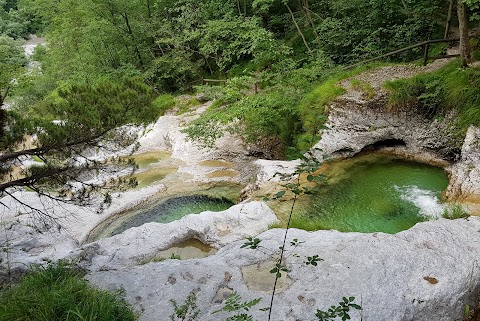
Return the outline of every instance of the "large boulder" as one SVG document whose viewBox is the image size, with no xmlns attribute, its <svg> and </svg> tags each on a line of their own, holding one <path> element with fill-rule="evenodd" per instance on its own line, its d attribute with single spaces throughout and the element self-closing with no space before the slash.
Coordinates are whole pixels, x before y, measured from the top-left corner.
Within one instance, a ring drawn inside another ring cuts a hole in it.
<svg viewBox="0 0 480 321">
<path fill-rule="evenodd" d="M 437 70 L 450 61 L 443 58 L 425 66 L 404 65 L 388 66 L 373 69 L 344 80 L 339 84 L 345 89 L 345 93 L 339 97 L 328 107 L 329 115 L 326 125 L 327 129 L 323 131 L 321 140 L 315 147 L 324 151 L 317 156 L 324 154 L 343 157 L 350 157 L 368 147 L 380 147 L 387 146 L 405 156 L 413 156 L 418 159 L 429 161 L 443 159 L 454 160 L 459 154 L 457 138 L 451 133 L 450 126 L 455 117 L 454 113 L 441 117 L 432 117 L 428 110 L 418 105 L 390 108 L 389 103 L 389 94 L 385 88 L 385 82 L 405 78 L 409 78 L 422 73 Z"/>
<path fill-rule="evenodd" d="M 291 272 L 283 273 L 273 308 L 272 320 L 313 320 L 317 307 L 324 310 L 340 301 L 343 296 L 354 296 L 364 310 L 351 312 L 352 320 L 375 321 L 444 321 L 461 320 L 467 304 L 472 305 L 478 300 L 480 271 L 478 260 L 480 249 L 480 218 L 450 221 L 444 219 L 418 224 L 410 230 L 393 235 L 378 233 L 367 234 L 330 231 L 308 232 L 291 228 L 287 239 L 287 266 Z M 224 247 L 214 255 L 203 259 L 173 260 L 89 273 L 87 279 L 100 287 L 111 290 L 124 290 L 128 301 L 140 312 L 140 321 L 165 320 L 174 311 L 170 299 L 183 303 L 190 292 L 196 293 L 200 314 L 198 320 L 226 319 L 224 312 L 214 316 L 210 314 L 221 307 L 229 293 L 238 292 L 245 301 L 261 297 L 261 308 L 268 306 L 274 279 L 268 271 L 274 266 L 284 235 L 284 229 L 275 229 L 259 234 L 261 248 L 257 250 L 241 249 L 242 241 L 234 242 Z M 304 265 L 305 256 L 319 255 L 324 260 L 315 267 Z M 254 308 L 250 310 L 256 319 L 266 319 L 266 313 Z M 304 243 L 292 250 L 288 243 L 295 238 Z"/>
<path fill-rule="evenodd" d="M 460 160 L 449 167 L 448 170 L 450 174 L 450 182 L 446 192 L 447 197 L 465 202 L 480 203 L 480 129 L 471 125 L 468 130 L 462 147 L 461 156 Z"/>
<path fill-rule="evenodd" d="M 369 147 L 387 147 L 396 148 L 398 152 L 413 155 L 417 158 L 429 161 L 438 159 L 453 160 L 457 157 L 457 152 L 455 138 L 450 132 L 449 128 L 453 115 L 442 119 L 431 119 L 420 112 L 414 107 L 402 110 L 391 111 L 387 107 L 387 95 L 380 95 L 370 100 L 357 100 L 346 94 L 335 101 L 330 108 L 329 116 L 326 125 L 327 129 L 323 130 L 321 140 L 314 147 L 320 149 L 319 156 L 324 154 L 330 156 L 350 157 Z"/>
</svg>

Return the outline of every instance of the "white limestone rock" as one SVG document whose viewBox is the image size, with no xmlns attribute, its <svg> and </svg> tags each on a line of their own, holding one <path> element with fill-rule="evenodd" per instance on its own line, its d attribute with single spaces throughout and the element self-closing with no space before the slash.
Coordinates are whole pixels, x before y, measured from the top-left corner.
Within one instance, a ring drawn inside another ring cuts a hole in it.
<svg viewBox="0 0 480 321">
<path fill-rule="evenodd" d="M 260 159 L 254 162 L 258 169 L 257 172 L 256 183 L 260 184 L 268 182 L 277 182 L 277 183 L 282 181 L 281 175 L 292 175 L 295 171 L 298 166 L 301 162 L 300 160 L 288 161 L 284 161 L 266 160 Z"/>
<path fill-rule="evenodd" d="M 145 133 L 139 140 L 140 147 L 137 153 L 157 151 L 167 151 L 172 153 L 172 158 L 180 160 L 185 164 L 179 166 L 178 173 L 186 173 L 192 175 L 192 181 L 200 182 L 223 181 L 232 181 L 236 182 L 245 180 L 249 176 L 248 173 L 252 171 L 251 164 L 251 157 L 248 157 L 248 153 L 244 142 L 237 136 L 225 133 L 223 137 L 217 139 L 212 148 L 199 146 L 199 144 L 189 139 L 186 134 L 182 132 L 188 125 L 192 121 L 198 117 L 212 102 L 209 102 L 202 105 L 191 113 L 182 115 L 166 115 L 159 118 L 156 123 L 149 126 L 145 131 Z M 221 160 L 232 161 L 237 165 L 236 168 L 241 175 L 234 175 L 230 178 L 227 176 L 213 178 L 208 175 L 219 170 L 217 168 L 200 165 L 203 161 L 214 160 Z"/>
<path fill-rule="evenodd" d="M 17 269 L 26 270 L 30 264 L 44 264 L 47 262 L 59 260 L 69 255 L 71 251 L 79 247 L 79 243 L 65 232 L 52 233 L 50 232 L 39 233 L 39 231 L 31 226 L 27 226 L 16 221 L 2 221 L 0 227 L 2 231 L 0 234 L 0 245 L 2 249 L 0 252 L 0 284 L 2 277 L 2 272 L 11 269 Z"/>
<path fill-rule="evenodd" d="M 8 224 L 15 221 L 19 222 L 18 227 L 8 233 L 0 233 L 0 245 L 8 243 L 8 260 L 4 251 L 0 252 L 0 268 L 6 267 L 5 262 L 14 262 L 18 265 L 27 268 L 30 263 L 42 263 L 64 257 L 86 239 L 91 230 L 101 222 L 109 217 L 122 212 L 140 206 L 150 198 L 164 193 L 166 188 L 172 188 L 159 183 L 137 190 L 131 190 L 112 194 L 112 204 L 103 204 L 103 198 L 93 199 L 91 206 L 80 206 L 53 201 L 47 198 L 40 197 L 35 193 L 19 189 L 13 192 L 13 197 L 7 196 L 2 198 L 2 203 L 6 205 L 0 213 L 0 224 Z M 229 136 L 219 139 L 215 147 L 211 149 L 202 149 L 187 139 L 185 134 L 181 132 L 188 122 L 194 119 L 208 107 L 209 103 L 201 106 L 188 115 L 173 116 L 169 115 L 160 117 L 156 123 L 148 127 L 139 139 L 140 148 L 136 153 L 145 153 L 159 151 L 172 151 L 172 157 L 183 161 L 177 172 L 190 173 L 194 183 L 209 183 L 215 181 L 233 182 L 237 183 L 248 179 L 249 167 L 249 159 L 241 160 L 243 155 L 247 153 L 241 141 L 237 138 Z M 62 230 L 44 228 L 40 231 L 32 226 L 32 217 L 27 214 L 31 210 L 26 206 L 42 209 L 62 224 Z M 126 155 L 127 150 L 120 150 L 112 155 L 90 151 L 92 159 L 102 160 L 112 156 Z M 23 250 L 31 247 L 10 241 L 14 239 L 32 239 L 31 244 L 37 244 L 38 250 Z M 232 168 L 222 167 L 202 166 L 201 162 L 206 160 L 214 160 L 218 163 L 229 164 Z M 133 134 L 140 134 L 141 128 L 125 126 L 121 129 Z M 92 182 L 97 182 L 111 177 L 98 177 L 92 178 Z M 225 159 L 235 159 L 235 164 L 224 161 L 218 161 Z M 20 199 L 28 206 L 21 204 L 12 197 Z M 240 169 L 236 170 L 242 162 L 247 164 Z M 230 176 L 220 177 L 223 172 Z M 217 175 L 210 178 L 211 172 Z M 262 230 L 252 229 L 258 233 Z"/>
<path fill-rule="evenodd" d="M 0 271 L 10 268 L 17 268 L 24 271 L 32 264 L 43 264 L 70 256 L 72 251 L 76 251 L 80 245 L 87 237 L 90 231 L 103 220 L 114 214 L 139 205 L 151 196 L 157 193 L 163 188 L 158 184 L 141 189 L 112 194 L 112 204 L 102 212 L 97 212 L 98 206 L 81 206 L 57 202 L 47 198 L 40 198 L 36 193 L 19 190 L 12 195 L 33 207 L 44 209 L 46 213 L 56 220 L 61 226 L 53 225 L 49 218 L 38 215 L 34 216 L 27 214 L 19 214 L 25 212 L 25 207 L 10 196 L 5 197 L 1 200 L 11 210 L 0 213 L 0 247 L 5 250 L 0 252 Z M 0 272 L 0 282 L 2 277 Z"/>
<path fill-rule="evenodd" d="M 462 148 L 460 160 L 447 168 L 450 174 L 450 182 L 446 192 L 447 196 L 451 198 L 458 198 L 461 200 L 469 200 L 476 201 L 480 200 L 480 128 L 472 126 L 468 129 Z"/>
<path fill-rule="evenodd" d="M 347 96 L 342 96 L 334 102 L 330 108 L 329 116 L 326 125 L 327 129 L 323 130 L 321 140 L 314 146 L 322 152 L 315 152 L 318 157 L 325 155 L 331 156 L 350 157 L 356 154 L 366 147 L 381 142 L 398 142 L 398 149 L 419 155 L 423 154 L 425 159 L 446 159 L 451 160 L 455 157 L 454 138 L 449 132 L 450 117 L 440 120 L 427 118 L 414 108 L 410 108 L 407 110 L 389 111 L 387 107 L 387 101 L 386 96 L 378 96 L 371 100 L 360 101 Z"/>
<path fill-rule="evenodd" d="M 475 304 L 480 292 L 479 283 L 480 273 L 478 258 L 480 250 L 480 218 L 471 218 L 467 220 L 440 220 L 418 224 L 410 230 L 393 235 L 378 233 L 366 234 L 331 231 L 309 232 L 291 229 L 287 241 L 297 238 L 306 242 L 294 250 L 301 258 L 289 257 L 287 265 L 291 272 L 281 278 L 287 281 L 276 296 L 273 308 L 273 320 L 313 320 L 317 307 L 324 310 L 340 301 L 343 296 L 355 296 L 357 303 L 362 305 L 363 312 L 351 311 L 352 320 L 375 321 L 443 321 L 462 320 L 465 304 Z M 170 298 L 182 303 L 190 292 L 196 292 L 200 312 L 199 321 L 227 319 L 225 313 L 216 314 L 213 318 L 211 313 L 222 307 L 222 302 L 229 293 L 238 292 L 244 300 L 262 298 L 259 308 L 268 306 L 273 278 L 262 277 L 272 267 L 285 230 L 274 229 L 259 235 L 263 248 L 258 251 L 240 248 L 243 241 L 235 242 L 226 246 L 214 255 L 203 259 L 185 260 L 172 260 L 106 271 L 94 271 L 87 276 L 88 280 L 103 288 L 111 290 L 125 289 L 127 301 L 141 313 L 140 321 L 166 320 L 173 310 Z M 317 254 L 324 259 L 317 267 L 303 265 L 304 257 Z M 251 311 L 257 320 L 266 319 L 266 314 L 253 307 Z M 257 275 L 245 272 L 253 265 L 263 267 L 264 271 L 259 271 Z M 271 264 L 260 264 L 268 260 Z M 254 283 L 245 281 L 253 278 Z"/>
<path fill-rule="evenodd" d="M 82 264 L 92 270 L 115 269 L 139 264 L 155 257 L 156 253 L 169 248 L 185 240 L 196 239 L 214 248 L 220 248 L 232 242 L 256 235 L 268 229 L 270 225 L 277 222 L 277 218 L 271 209 L 264 202 L 252 202 L 236 205 L 222 212 L 212 212 L 208 211 L 197 214 L 188 215 L 179 220 L 167 224 L 155 223 L 147 223 L 139 227 L 131 228 L 118 235 L 100 240 L 86 245 L 74 254 L 85 260 Z"/>
</svg>

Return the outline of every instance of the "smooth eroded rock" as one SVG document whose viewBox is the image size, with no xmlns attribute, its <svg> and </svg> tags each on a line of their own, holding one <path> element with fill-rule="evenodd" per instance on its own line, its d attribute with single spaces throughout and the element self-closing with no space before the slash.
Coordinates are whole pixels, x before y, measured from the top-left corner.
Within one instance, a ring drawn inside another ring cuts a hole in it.
<svg viewBox="0 0 480 321">
<path fill-rule="evenodd" d="M 330 306 L 338 303 L 343 296 L 354 296 L 357 303 L 362 305 L 363 312 L 351 311 L 352 320 L 375 321 L 443 321 L 462 320 L 465 305 L 476 303 L 478 299 L 480 272 L 478 258 L 480 251 L 480 218 L 472 218 L 452 221 L 443 219 L 419 224 L 409 230 L 393 235 L 378 233 L 367 234 L 330 231 L 309 232 L 293 229 L 289 231 L 286 248 L 290 251 L 289 241 L 295 238 L 304 242 L 293 251 L 300 257 L 291 254 L 287 261 L 289 285 L 276 295 L 273 310 L 273 320 L 313 320 L 317 308 L 325 310 Z M 159 320 L 172 313 L 173 309 L 170 298 L 182 303 L 190 292 L 196 293 L 200 311 L 199 320 L 225 319 L 228 315 L 223 312 L 212 317 L 211 313 L 222 307 L 221 301 L 232 291 L 239 293 L 244 300 L 263 299 L 258 308 L 268 306 L 270 294 L 260 289 L 253 289 L 244 279 L 245 268 L 274 260 L 283 241 L 284 229 L 274 229 L 260 234 L 262 248 L 258 250 L 242 249 L 243 241 L 232 242 L 214 255 L 204 259 L 186 260 L 171 260 L 109 271 L 98 271 L 88 274 L 87 279 L 100 287 L 112 290 L 124 289 L 128 300 L 138 311 L 142 311 L 140 321 Z M 316 267 L 304 265 L 305 257 L 317 254 L 323 259 Z M 265 313 L 254 308 L 250 311 L 259 320 L 267 318 Z"/>
<path fill-rule="evenodd" d="M 277 222 L 277 218 L 271 209 L 264 202 L 251 202 L 233 206 L 225 211 L 217 212 L 206 211 L 199 214 L 188 215 L 179 220 L 167 224 L 157 223 L 147 223 L 139 227 L 133 227 L 120 234 L 85 245 L 74 254 L 81 259 L 81 264 L 87 268 L 93 270 L 115 269 L 147 262 L 152 260 L 165 250 L 187 240 L 196 239 L 213 248 L 220 248 L 232 242 L 256 235 L 268 229 L 271 224 Z M 92 256 L 91 252 L 97 254 Z"/>
</svg>

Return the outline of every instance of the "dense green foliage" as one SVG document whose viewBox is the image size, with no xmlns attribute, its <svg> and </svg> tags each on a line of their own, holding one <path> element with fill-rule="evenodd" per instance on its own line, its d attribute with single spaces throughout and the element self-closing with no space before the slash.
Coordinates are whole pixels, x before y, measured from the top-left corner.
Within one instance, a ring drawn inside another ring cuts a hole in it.
<svg viewBox="0 0 480 321">
<path fill-rule="evenodd" d="M 54 320 L 77 321 L 127 321 L 136 319 L 133 313 L 127 305 L 114 294 L 96 289 L 87 284 L 82 278 L 82 273 L 63 263 L 36 268 L 23 278 L 20 283 L 5 291 L 0 293 L 0 321 L 50 321 Z"/>
<path fill-rule="evenodd" d="M 40 145 L 45 149 L 57 148 L 70 144 L 77 141 L 86 141 L 97 138 L 118 127 L 130 123 L 144 123 L 154 120 L 158 115 L 158 110 L 152 103 L 154 96 L 152 90 L 141 81 L 137 79 L 128 79 L 118 83 L 111 83 L 105 82 L 94 85 L 79 84 L 66 86 L 59 88 L 53 92 L 41 102 L 19 112 L 17 111 L 8 114 L 11 127 L 7 135 L 0 137 L 0 149 L 8 149 L 16 141 L 22 141 L 24 133 L 36 134 Z M 43 128 L 39 132 L 38 128 Z"/>
<path fill-rule="evenodd" d="M 316 2 L 303 1 L 257 0 L 253 1 L 183 0 L 159 1 L 154 0 L 138 1 L 79 1 L 24 0 L 32 12 L 43 19 L 48 33 L 50 53 L 49 69 L 58 79 L 73 78 L 92 80 L 100 75 L 113 77 L 119 73 L 132 74 L 143 74 L 150 84 L 161 91 L 189 88 L 193 82 L 204 76 L 245 75 L 271 68 L 273 64 L 289 59 L 297 62 L 295 68 L 322 58 L 339 64 L 373 56 L 422 40 L 440 35 L 441 29 L 437 24 L 442 21 L 447 3 L 440 5 L 435 1 L 428 0 L 394 1 L 327 0 Z"/>
<path fill-rule="evenodd" d="M 133 150 L 137 134 L 128 125 L 152 122 L 158 117 L 161 111 L 153 104 L 154 96 L 152 89 L 139 79 L 131 78 L 114 82 L 99 82 L 93 85 L 83 84 L 64 84 L 36 104 L 10 109 L 4 115 L 8 129 L 0 137 L 0 149 L 4 151 L 0 156 L 3 165 L 0 172 L 0 192 L 13 196 L 7 189 L 18 186 L 27 187 L 40 195 L 56 199 L 61 198 L 67 202 L 83 205 L 89 203 L 91 195 L 106 190 L 105 201 L 108 197 L 108 189 L 130 187 L 136 184 L 134 178 L 125 178 L 111 179 L 106 183 L 94 181 L 89 183 L 84 181 L 95 179 L 99 174 L 108 175 L 126 168 L 131 172 L 136 168 L 131 161 L 118 158 L 104 160 L 95 158 L 95 153 L 111 153 L 126 149 Z M 41 207 L 33 207 L 17 198 L 14 199 L 31 210 L 32 224 L 43 226 L 56 226 L 60 223 Z M 26 156 L 36 157 L 37 165 L 28 167 L 21 172 L 22 176 L 9 176 L 15 169 L 14 163 L 17 158 Z M 34 137 L 31 148 L 22 148 L 27 136 Z M 72 181 L 79 186 L 72 192 Z"/>
<path fill-rule="evenodd" d="M 5 35 L 0 34 L 0 102 L 0 106 L 3 104 L 4 100 L 8 95 L 13 86 L 12 81 L 14 78 L 19 76 L 23 68 L 27 62 L 22 52 L 22 50 L 18 42 L 11 38 Z"/>
<path fill-rule="evenodd" d="M 336 65 L 364 59 L 429 38 L 440 37 L 448 4 L 430 0 L 381 1 L 339 0 L 310 1 L 306 0 L 232 0 L 228 1 L 208 0 L 147 0 L 143 1 L 97 0 L 74 1 L 70 0 L 3 0 L 3 14 L 18 15 L 25 11 L 29 16 L 23 19 L 29 28 L 17 28 L 16 37 L 28 30 L 44 28 L 48 39 L 48 49 L 36 56 L 42 62 L 42 72 L 32 81 L 26 81 L 16 93 L 22 97 L 22 103 L 30 105 L 51 96 L 51 92 L 68 85 L 91 84 L 106 81 L 116 82 L 120 79 L 139 77 L 159 94 L 189 90 L 206 78 L 227 80 L 225 85 L 210 87 L 202 86 L 199 90 L 212 93 L 211 97 L 219 99 L 215 106 L 188 130 L 190 137 L 209 145 L 220 135 L 221 128 L 228 123 L 230 131 L 243 135 L 247 141 L 261 142 L 268 149 L 282 150 L 290 146 L 299 149 L 310 148 L 325 118 L 324 107 L 342 91 L 334 84 L 343 74 L 333 76 Z M 163 111 L 171 106 L 167 95 L 155 101 Z M 415 58 L 418 52 L 411 51 L 394 59 Z"/>
<path fill-rule="evenodd" d="M 40 19 L 35 16 L 29 8 L 28 2 L 20 0 L 0 0 L 0 33 L 16 39 L 19 38 L 25 38 L 30 34 L 38 33 L 42 31 L 42 23 Z"/>
<path fill-rule="evenodd" d="M 82 148 L 98 147 L 100 139 L 111 139 L 114 127 L 151 121 L 176 103 L 172 95 L 197 90 L 216 100 L 209 110 L 187 129 L 188 136 L 206 145 L 212 145 L 225 128 L 257 146 L 267 158 L 296 157 L 298 153 L 291 150 L 306 150 L 314 144 L 326 118 L 326 106 L 344 91 L 335 83 L 353 74 L 341 71 L 341 65 L 368 58 L 423 40 L 442 36 L 448 3 L 429 0 L 372 0 L 368 1 L 352 0 L 231 0 L 227 1 L 209 0 L 84 0 L 2 0 L 0 4 L 0 63 L 3 67 L 0 80 L 2 100 L 15 98 L 15 108 L 0 113 L 1 128 L 9 131 L 0 134 L 0 149 L 15 151 L 26 135 L 38 136 L 36 156 L 55 151 L 55 161 L 44 168 L 62 168 L 72 156 L 71 146 L 80 143 Z M 39 47 L 34 57 L 40 61 L 41 68 L 25 72 L 25 60 L 19 52 L 19 43 L 11 39 L 24 37 L 31 32 L 43 32 L 49 45 Z M 419 52 L 412 51 L 392 58 L 399 60 L 417 57 Z M 475 16 L 477 2 L 472 0 L 468 2 L 471 17 Z M 179 106 L 179 112 L 188 111 L 189 103 Z M 198 85 L 215 81 L 216 86 Z"/>
</svg>

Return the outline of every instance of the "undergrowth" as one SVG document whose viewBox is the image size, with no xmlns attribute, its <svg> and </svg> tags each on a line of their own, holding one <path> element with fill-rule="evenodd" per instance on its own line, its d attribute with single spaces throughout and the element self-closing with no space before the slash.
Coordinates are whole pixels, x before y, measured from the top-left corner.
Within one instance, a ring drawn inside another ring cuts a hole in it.
<svg viewBox="0 0 480 321">
<path fill-rule="evenodd" d="M 159 96 L 153 101 L 154 106 L 158 109 L 160 115 L 164 115 L 165 114 L 167 110 L 171 109 L 175 104 L 175 99 L 173 95 L 169 94 L 164 94 Z"/>
<path fill-rule="evenodd" d="M 351 70 L 327 67 L 317 69 L 301 68 L 287 74 L 283 73 L 265 79 L 246 76 L 231 78 L 222 86 L 197 86 L 197 90 L 202 92 L 210 99 L 214 99 L 215 103 L 198 119 L 192 122 L 185 131 L 189 137 L 204 146 L 213 146 L 215 141 L 226 132 L 242 135 L 248 143 L 255 143 L 267 139 L 284 151 L 287 159 L 298 158 L 300 154 L 290 152 L 294 150 L 304 151 L 313 147 L 320 138 L 319 133 L 323 126 L 328 114 L 328 105 L 345 92 L 344 88 L 338 84 L 342 80 L 357 75 L 366 70 L 384 65 L 386 63 L 376 63 L 361 66 Z M 364 87 L 368 96 L 372 96 L 372 88 Z M 255 93 L 255 82 L 260 89 Z"/>
<path fill-rule="evenodd" d="M 83 273 L 73 268 L 68 264 L 60 262 L 46 267 L 33 268 L 19 283 L 11 288 L 0 293 L 0 321 L 51 321 L 55 320 L 76 321 L 132 321 L 137 319 L 128 306 L 114 294 L 96 289 L 88 285 L 86 281 L 82 279 Z"/>
<path fill-rule="evenodd" d="M 374 98 L 375 94 L 374 88 L 373 87 L 369 82 L 361 81 L 357 79 L 352 79 L 350 82 L 351 87 L 355 90 L 360 91 L 363 93 L 364 98 L 365 98 L 369 100 L 373 98 Z"/>
<path fill-rule="evenodd" d="M 389 108 L 420 108 L 420 111 L 431 118 L 440 117 L 446 112 L 452 110 L 458 111 L 458 117 L 455 128 L 456 134 L 460 136 L 465 133 L 467 128 L 471 125 L 480 126 L 480 68 L 461 68 L 458 59 L 438 70 L 430 73 L 420 74 L 411 78 L 392 81 L 385 84 L 386 89 L 389 91 Z"/>
</svg>

